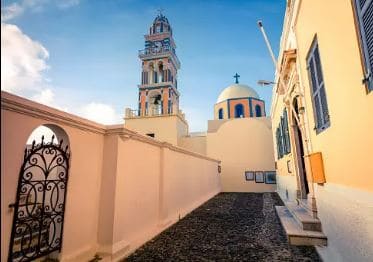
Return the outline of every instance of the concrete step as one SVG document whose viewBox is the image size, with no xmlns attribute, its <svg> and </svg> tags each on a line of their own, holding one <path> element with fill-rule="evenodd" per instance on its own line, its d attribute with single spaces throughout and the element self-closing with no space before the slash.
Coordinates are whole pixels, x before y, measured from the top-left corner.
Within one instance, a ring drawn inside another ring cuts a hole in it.
<svg viewBox="0 0 373 262">
<path fill-rule="evenodd" d="M 289 243 L 292 245 L 312 246 L 316 245 L 321 246 L 327 246 L 327 237 L 321 232 L 311 231 L 302 229 L 292 214 L 286 206 L 276 206 L 276 212 L 287 235 Z"/>
<path fill-rule="evenodd" d="M 322 232 L 321 221 L 318 219 L 313 217 L 311 213 L 306 209 L 302 206 L 301 206 L 296 203 L 295 203 L 290 202 L 286 203 L 286 206 L 292 214 L 294 218 L 298 223 L 299 225 L 303 230 L 312 231 Z"/>
</svg>

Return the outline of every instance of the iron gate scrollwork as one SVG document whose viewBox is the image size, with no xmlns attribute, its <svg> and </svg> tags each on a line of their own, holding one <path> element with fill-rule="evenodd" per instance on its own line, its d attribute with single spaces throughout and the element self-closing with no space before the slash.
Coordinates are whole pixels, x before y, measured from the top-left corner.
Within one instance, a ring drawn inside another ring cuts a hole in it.
<svg viewBox="0 0 373 262">
<path fill-rule="evenodd" d="M 12 206 L 14 207 L 14 213 L 8 261 L 30 261 L 48 254 L 55 251 L 61 251 L 62 243 L 65 202 L 68 177 L 70 152 L 68 146 L 63 146 L 63 140 L 58 144 L 54 143 L 54 135 L 51 142 L 45 143 L 43 135 L 41 143 L 36 144 L 34 140 L 31 147 L 25 149 L 24 156 L 24 160 L 20 170 L 17 190 L 16 201 Z"/>
</svg>

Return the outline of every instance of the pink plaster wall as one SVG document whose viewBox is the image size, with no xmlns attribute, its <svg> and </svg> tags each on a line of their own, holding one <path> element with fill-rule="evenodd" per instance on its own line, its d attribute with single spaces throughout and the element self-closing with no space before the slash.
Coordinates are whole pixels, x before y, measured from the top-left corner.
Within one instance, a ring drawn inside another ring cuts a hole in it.
<svg viewBox="0 0 373 262">
<path fill-rule="evenodd" d="M 112 178 L 104 178 L 113 181 L 112 189 L 108 188 L 102 193 L 111 196 L 102 202 L 101 214 L 111 214 L 111 203 L 114 203 L 113 225 L 111 243 L 98 240 L 100 244 L 99 251 L 105 256 L 109 256 L 114 260 L 121 259 L 174 223 L 191 211 L 213 196 L 220 192 L 220 178 L 217 171 L 218 161 L 175 147 L 168 143 L 160 142 L 148 137 L 136 135 L 123 135 L 112 132 L 109 136 L 118 139 L 117 147 L 118 157 L 116 165 L 116 171 L 111 173 Z M 99 235 L 111 237 L 107 231 L 110 221 L 106 226 L 102 226 L 99 230 Z"/>
<path fill-rule="evenodd" d="M 100 253 L 115 261 L 122 258 L 178 220 L 179 216 L 183 216 L 220 191 L 220 178 L 217 172 L 218 161 L 139 134 L 119 126 L 104 126 L 58 110 L 6 93 L 2 91 L 1 106 L 1 254 L 1 261 L 7 260 L 13 212 L 7 205 L 14 202 L 20 168 L 27 139 L 34 129 L 41 125 L 50 124 L 57 125 L 67 133 L 70 142 L 71 154 L 69 178 L 67 194 L 62 252 L 58 255 L 61 261 L 86 261 L 92 258 L 95 253 Z"/>
<path fill-rule="evenodd" d="M 1 199 L 2 206 L 1 213 L 2 221 L 1 225 L 2 233 L 1 260 L 6 261 L 8 252 L 13 212 L 7 205 L 15 202 L 16 192 L 20 167 L 23 161 L 23 154 L 27 139 L 34 129 L 41 125 L 52 124 L 59 126 L 68 134 L 73 159 L 70 164 L 69 177 L 67 193 L 62 254 L 66 254 L 66 258 L 73 257 L 79 254 L 90 256 L 94 254 L 97 243 L 97 226 L 99 210 L 99 196 L 101 177 L 103 141 L 103 135 L 99 133 L 104 126 L 85 120 L 81 120 L 76 117 L 18 97 L 2 92 L 1 125 Z M 5 107 L 9 106 L 4 99 L 27 106 L 29 110 L 25 108 L 14 106 L 11 111 Z M 71 123 L 80 120 L 79 126 L 73 127 Z M 72 117 L 67 121 L 61 119 L 59 115 L 63 115 L 67 118 Z M 90 126 L 91 131 L 83 130 L 83 126 Z M 44 118 L 38 116 L 39 112 Z"/>
</svg>

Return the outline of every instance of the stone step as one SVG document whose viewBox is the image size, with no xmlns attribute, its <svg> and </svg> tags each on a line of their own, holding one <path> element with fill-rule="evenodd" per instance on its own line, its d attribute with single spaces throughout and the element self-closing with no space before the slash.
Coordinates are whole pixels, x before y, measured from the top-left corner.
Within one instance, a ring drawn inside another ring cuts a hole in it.
<svg viewBox="0 0 373 262">
<path fill-rule="evenodd" d="M 287 201 L 286 206 L 292 214 L 294 218 L 298 223 L 303 230 L 312 231 L 322 232 L 321 221 L 318 219 L 313 217 L 311 213 L 302 206 L 301 206 L 296 203 L 288 202 Z"/>
<path fill-rule="evenodd" d="M 304 230 L 300 227 L 298 223 L 292 215 L 292 214 L 286 206 L 276 206 L 276 212 L 287 235 L 289 243 L 292 245 L 297 245 L 312 246 L 316 245 L 321 246 L 327 246 L 327 238 L 322 232 L 318 232 L 314 231 Z"/>
</svg>

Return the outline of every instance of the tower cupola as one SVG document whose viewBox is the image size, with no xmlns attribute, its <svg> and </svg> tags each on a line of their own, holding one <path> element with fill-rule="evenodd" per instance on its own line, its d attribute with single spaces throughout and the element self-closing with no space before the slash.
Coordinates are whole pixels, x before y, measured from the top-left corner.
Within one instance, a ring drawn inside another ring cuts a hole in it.
<svg viewBox="0 0 373 262">
<path fill-rule="evenodd" d="M 162 13 L 159 13 L 155 19 L 154 19 L 153 23 L 150 28 L 149 33 L 151 35 L 156 34 L 160 34 L 168 32 L 172 35 L 172 30 L 168 20 Z"/>
</svg>

